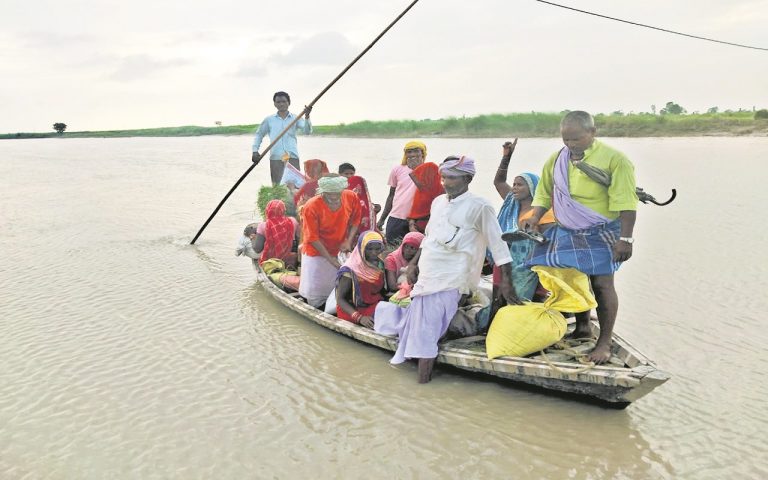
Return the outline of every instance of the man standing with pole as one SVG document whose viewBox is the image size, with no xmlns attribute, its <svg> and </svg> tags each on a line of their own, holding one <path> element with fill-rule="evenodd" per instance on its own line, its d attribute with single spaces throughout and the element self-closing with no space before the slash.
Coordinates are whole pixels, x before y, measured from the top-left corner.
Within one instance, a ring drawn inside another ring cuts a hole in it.
<svg viewBox="0 0 768 480">
<path fill-rule="evenodd" d="M 359 60 L 419 1 L 420 0 L 413 0 L 378 36 L 319 93 L 305 108 L 299 116 L 293 119 L 289 125 L 273 139 L 270 137 L 271 142 L 262 154 L 255 152 L 252 158 L 253 163 L 241 176 L 222 199 L 191 241 L 190 244 L 194 245 L 197 240 L 205 229 L 221 208 L 228 198 L 259 162 L 262 156 L 273 147 L 287 131 L 304 116 L 307 115 L 317 101 Z"/>
<path fill-rule="evenodd" d="M 270 168 L 271 180 L 273 185 L 280 183 L 285 166 L 285 161 L 290 162 L 296 169 L 300 169 L 296 133 L 299 128 L 305 134 L 310 134 L 312 130 L 311 122 L 309 117 L 312 107 L 305 107 L 305 118 L 300 118 L 295 122 L 296 116 L 288 111 L 290 104 L 290 97 L 287 92 L 279 91 L 273 95 L 273 101 L 278 113 L 266 117 L 257 129 L 252 149 L 252 161 L 257 164 L 261 158 L 259 149 L 265 136 L 269 137 L 272 142 L 278 141 L 270 151 Z M 284 132 L 282 136 L 278 138 L 280 132 Z"/>
</svg>

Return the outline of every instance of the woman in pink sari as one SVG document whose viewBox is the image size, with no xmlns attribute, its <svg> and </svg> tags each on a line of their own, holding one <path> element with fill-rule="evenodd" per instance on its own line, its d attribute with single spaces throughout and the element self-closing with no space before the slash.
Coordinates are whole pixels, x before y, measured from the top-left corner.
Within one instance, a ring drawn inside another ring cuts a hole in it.
<svg viewBox="0 0 768 480">
<path fill-rule="evenodd" d="M 337 313 L 338 318 L 370 328 L 374 326 L 373 317 L 376 306 L 383 299 L 384 279 L 383 265 L 379 257 L 383 249 L 383 237 L 376 231 L 367 231 L 360 234 L 357 245 L 346 262 L 342 265 L 337 274 L 336 287 Z"/>
<path fill-rule="evenodd" d="M 387 283 L 387 289 L 392 292 L 399 290 L 401 282 L 397 280 L 403 274 L 406 267 L 416 254 L 424 238 L 423 234 L 419 232 L 410 232 L 404 236 L 401 245 L 387 256 L 384 263 Z"/>
</svg>

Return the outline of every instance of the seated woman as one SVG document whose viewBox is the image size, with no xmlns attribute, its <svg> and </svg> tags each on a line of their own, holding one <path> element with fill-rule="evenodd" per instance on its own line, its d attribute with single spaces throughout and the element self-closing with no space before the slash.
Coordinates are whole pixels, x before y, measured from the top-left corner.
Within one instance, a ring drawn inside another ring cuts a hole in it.
<svg viewBox="0 0 768 480">
<path fill-rule="evenodd" d="M 384 288 L 384 274 L 383 265 L 379 257 L 383 249 L 383 236 L 377 232 L 368 230 L 360 235 L 356 246 L 347 260 L 338 271 L 336 285 L 337 316 L 341 319 L 356 323 L 372 329 L 374 325 L 373 316 L 377 304 L 383 299 L 382 292 Z"/>
<path fill-rule="evenodd" d="M 503 146 L 503 157 L 494 179 L 494 185 L 497 191 L 504 201 L 499 211 L 498 220 L 503 233 L 502 238 L 507 239 L 510 234 L 519 230 L 519 224 L 534 213 L 531 205 L 539 179 L 537 175 L 530 173 L 522 173 L 515 177 L 511 186 L 507 182 L 507 170 L 518 139 L 513 142 L 506 142 Z M 515 239 L 508 241 L 512 262 L 512 278 L 516 293 L 521 300 L 534 300 L 538 284 L 538 275 L 524 264 L 532 252 L 535 243 L 532 239 Z M 540 225 L 544 228 L 555 222 L 554 213 L 550 210 L 541 218 Z M 500 281 L 500 274 L 495 267 L 493 292 L 494 302 L 498 299 L 498 285 Z"/>
<path fill-rule="evenodd" d="M 294 196 L 294 202 L 297 210 L 306 203 L 306 202 L 317 194 L 318 184 L 319 179 L 324 175 L 330 173 L 326 162 L 318 159 L 312 159 L 304 162 L 304 174 L 308 181 L 302 186 Z"/>
<path fill-rule="evenodd" d="M 259 224 L 256 229 L 253 242 L 254 250 L 260 252 L 259 265 L 271 258 L 281 259 L 287 267 L 295 269 L 297 261 L 297 253 L 292 248 L 299 232 L 297 219 L 285 215 L 286 207 L 284 201 L 275 199 L 268 202 L 265 211 L 266 221 Z"/>
<path fill-rule="evenodd" d="M 413 259 L 421 245 L 424 238 L 423 234 L 419 232 L 409 232 L 403 239 L 401 245 L 387 256 L 384 263 L 387 283 L 387 289 L 391 292 L 397 291 L 405 279 L 403 278 L 408 263 Z"/>
<path fill-rule="evenodd" d="M 438 166 L 431 162 L 426 162 L 416 167 L 411 173 L 410 176 L 417 188 L 414 194 L 412 205 L 408 217 L 409 231 L 424 233 L 425 229 L 430 217 L 430 211 L 433 200 L 438 196 L 445 193 L 438 170 Z"/>
</svg>

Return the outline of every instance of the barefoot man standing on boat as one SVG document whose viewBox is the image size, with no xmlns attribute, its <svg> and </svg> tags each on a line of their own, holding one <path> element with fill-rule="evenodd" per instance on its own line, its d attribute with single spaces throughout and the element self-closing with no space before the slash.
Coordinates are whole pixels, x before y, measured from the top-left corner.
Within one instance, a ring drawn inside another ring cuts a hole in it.
<svg viewBox="0 0 768 480">
<path fill-rule="evenodd" d="M 621 264 L 632 256 L 634 228 L 638 198 L 635 192 L 634 167 L 624 154 L 595 139 L 596 130 L 592 116 L 585 111 L 572 111 L 561 120 L 561 134 L 565 147 L 549 158 L 544 167 L 539 185 L 532 203 L 534 210 L 533 216 L 523 221 L 521 227 L 525 230 L 536 229 L 542 216 L 552 206 L 558 223 L 543 234 L 549 241 L 535 248 L 527 265 L 545 265 L 563 268 L 574 268 L 588 275 L 598 303 L 597 315 L 601 331 L 595 347 L 589 356 L 589 360 L 599 364 L 607 362 L 611 355 L 610 346 L 618 308 L 618 298 L 614 284 L 614 274 Z M 591 338 L 590 311 L 576 313 L 576 327 L 573 338 Z M 596 175 L 609 179 L 607 188 L 594 180 Z"/>
<path fill-rule="evenodd" d="M 377 333 L 399 335 L 398 348 L 390 363 L 399 364 L 410 358 L 418 359 L 419 383 L 429 383 L 438 350 L 438 342 L 445 333 L 460 304 L 478 285 L 486 249 L 490 250 L 495 264 L 499 266 L 502 273 L 501 294 L 508 303 L 520 304 L 512 283 L 511 258 L 507 244 L 501 239 L 501 232 L 493 207 L 484 199 L 469 192 L 468 187 L 475 174 L 474 160 L 465 156 L 451 156 L 438 167 L 445 192 L 432 202 L 431 215 L 421 247 L 408 267 L 409 278 L 413 278 L 418 269 L 418 278 L 411 292 L 412 303 L 405 309 L 388 302 L 378 303 L 374 318 L 374 328 Z"/>
</svg>

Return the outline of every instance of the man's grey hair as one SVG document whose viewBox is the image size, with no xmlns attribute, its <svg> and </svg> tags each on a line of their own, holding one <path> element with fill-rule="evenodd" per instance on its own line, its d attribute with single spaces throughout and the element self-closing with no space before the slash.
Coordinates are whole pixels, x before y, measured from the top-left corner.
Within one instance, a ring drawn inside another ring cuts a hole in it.
<svg viewBox="0 0 768 480">
<path fill-rule="evenodd" d="M 579 126 L 581 128 L 586 131 L 595 131 L 595 125 L 593 117 L 587 111 L 571 111 L 562 119 L 560 125 L 562 129 L 566 124 Z"/>
</svg>

